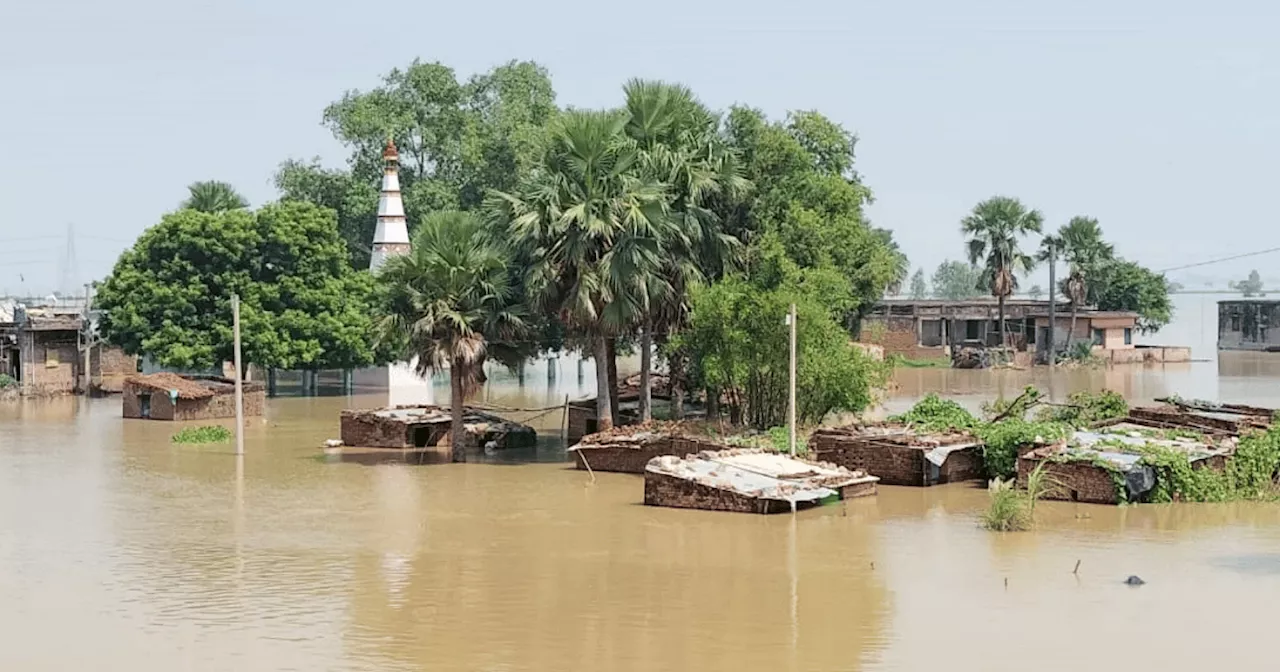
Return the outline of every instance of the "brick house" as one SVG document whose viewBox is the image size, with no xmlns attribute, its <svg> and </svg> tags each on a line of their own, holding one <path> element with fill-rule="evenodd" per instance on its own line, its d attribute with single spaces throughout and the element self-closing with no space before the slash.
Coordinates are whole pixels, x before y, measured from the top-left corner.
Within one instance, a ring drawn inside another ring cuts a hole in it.
<svg viewBox="0 0 1280 672">
<path fill-rule="evenodd" d="M 73 393 L 79 389 L 83 366 L 80 344 L 82 319 L 76 315 L 40 314 L 19 310 L 12 326 L 8 360 L 12 376 L 20 382 L 23 395 L 51 395 Z"/>
<path fill-rule="evenodd" d="M 185 421 L 235 417 L 234 381 L 223 377 L 185 375 L 163 372 L 153 374 L 128 376 L 123 380 L 122 399 L 123 418 Z M 265 389 L 261 383 L 244 382 L 242 386 L 245 417 L 264 415 Z"/>
<path fill-rule="evenodd" d="M 925 486 L 979 479 L 983 477 L 982 445 L 977 438 L 967 432 L 919 433 L 905 426 L 892 424 L 876 425 L 856 425 L 820 429 L 812 433 L 807 444 L 811 455 L 816 461 L 832 463 L 853 470 L 863 471 L 879 478 L 884 485 Z"/>
<path fill-rule="evenodd" d="M 998 303 L 993 299 L 973 299 L 960 301 L 889 299 L 878 303 L 861 321 L 857 341 L 882 345 L 886 356 L 897 355 L 912 359 L 948 358 L 958 346 L 990 347 L 1000 344 Z M 1069 340 L 1090 342 L 1096 354 L 1117 363 L 1151 361 L 1187 361 L 1191 356 L 1188 348 L 1136 347 L 1133 340 L 1137 327 L 1137 313 L 1126 311 L 1105 311 L 1083 308 L 1078 311 L 1073 332 L 1069 303 L 1060 302 L 1055 308 L 1054 344 L 1062 348 Z M 1034 353 L 1047 342 L 1050 325 L 1048 301 L 1012 299 L 1006 301 L 1004 313 L 1009 342 L 1015 351 Z"/>
</svg>

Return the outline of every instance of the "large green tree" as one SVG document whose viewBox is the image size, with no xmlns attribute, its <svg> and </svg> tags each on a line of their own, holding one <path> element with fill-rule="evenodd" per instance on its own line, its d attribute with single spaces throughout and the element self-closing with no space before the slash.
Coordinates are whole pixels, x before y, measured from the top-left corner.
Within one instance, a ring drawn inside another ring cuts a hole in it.
<svg viewBox="0 0 1280 672">
<path fill-rule="evenodd" d="M 480 383 L 486 358 L 492 356 L 509 364 L 527 354 L 517 343 L 528 333 L 518 291 L 510 285 L 507 267 L 512 261 L 504 246 L 493 240 L 478 218 L 470 213 L 445 211 L 429 215 L 416 232 L 410 254 L 390 257 L 376 278 L 385 298 L 376 324 L 380 342 L 395 345 L 402 360 L 417 358 L 418 374 L 425 376 L 434 371 L 448 368 L 451 384 L 451 449 L 453 461 L 465 461 L 465 439 L 463 421 L 465 399 Z"/>
<path fill-rule="evenodd" d="M 208 213 L 188 209 L 167 215 L 124 252 L 98 291 L 97 304 L 104 312 L 103 337 L 130 353 L 148 356 L 162 366 L 184 369 L 211 369 L 232 358 L 231 294 L 240 294 L 244 363 L 278 368 L 301 369 L 355 368 L 373 363 L 370 310 L 372 278 L 350 269 L 332 211 L 301 202 L 267 205 L 255 213 L 242 210 Z"/>
<path fill-rule="evenodd" d="M 597 367 L 597 416 L 602 430 L 613 426 L 614 408 L 609 373 L 613 339 L 628 332 L 651 308 L 654 302 L 653 278 L 663 264 L 664 245 L 687 245 L 670 241 L 681 234 L 666 209 L 666 193 L 661 184 L 648 180 L 636 170 L 640 155 L 635 143 L 623 132 L 629 116 L 624 111 L 566 111 L 553 122 L 547 151 L 528 179 L 511 192 L 493 192 L 489 213 L 519 247 L 528 271 L 525 278 L 526 293 L 542 308 L 558 315 L 571 333 L 588 341 Z"/>
<path fill-rule="evenodd" d="M 1114 258 L 1102 264 L 1098 277 L 1096 305 L 1099 309 L 1131 311 L 1138 313 L 1137 327 L 1143 332 L 1152 333 L 1167 324 L 1173 317 L 1173 307 L 1170 298 L 1170 284 L 1166 277 L 1134 262 L 1118 258 Z"/>
<path fill-rule="evenodd" d="M 980 203 L 961 222 L 961 233 L 967 237 L 966 244 L 970 263 L 982 267 L 982 283 L 998 301 L 999 331 L 1002 345 L 1007 345 L 1005 322 L 1005 299 L 1017 289 L 1017 274 L 1029 271 L 1034 265 L 1033 258 L 1020 249 L 1022 238 L 1031 233 L 1041 233 L 1043 218 L 1039 211 L 1027 208 L 1015 198 L 996 196 Z"/>
<path fill-rule="evenodd" d="M 394 138 L 400 153 L 402 194 L 411 231 L 429 212 L 480 207 L 489 189 L 510 190 L 539 162 L 550 120 L 558 113 L 553 89 L 546 70 L 535 63 L 513 61 L 460 82 L 453 70 L 440 64 L 415 61 L 405 69 L 391 70 L 374 89 L 349 92 L 324 110 L 324 123 L 351 152 L 346 170 L 324 169 L 318 161 L 285 161 L 276 174 L 275 183 L 285 199 L 309 201 L 336 210 L 342 235 L 348 242 L 352 264 L 359 269 L 367 266 L 376 212 L 377 194 L 382 172 L 381 152 L 388 138 Z"/>
<path fill-rule="evenodd" d="M 981 289 L 982 275 L 981 270 L 970 264 L 961 261 L 947 260 L 939 264 L 932 276 L 932 291 L 935 298 L 950 300 L 961 300 L 979 296 L 985 292 Z"/>
<path fill-rule="evenodd" d="M 909 293 L 910 298 L 918 300 L 926 298 L 928 294 L 928 287 L 924 275 L 923 269 L 918 269 L 911 277 Z"/>
<path fill-rule="evenodd" d="M 189 195 L 187 199 L 183 201 L 180 207 L 207 213 L 215 213 L 248 208 L 249 202 L 233 188 L 229 183 L 217 181 L 202 181 L 193 183 L 188 186 Z"/>
</svg>

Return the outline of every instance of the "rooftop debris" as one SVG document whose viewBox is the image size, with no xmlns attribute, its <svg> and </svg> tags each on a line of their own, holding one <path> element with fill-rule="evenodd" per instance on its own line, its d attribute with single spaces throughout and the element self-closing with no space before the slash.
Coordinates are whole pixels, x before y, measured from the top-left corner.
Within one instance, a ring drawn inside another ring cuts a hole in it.
<svg viewBox="0 0 1280 672">
<path fill-rule="evenodd" d="M 583 437 L 580 442 L 569 448 L 578 468 L 596 471 L 608 471 L 641 474 L 651 459 L 664 455 L 682 455 L 707 450 L 720 450 L 728 447 L 719 436 L 711 431 L 711 426 L 699 423 L 657 421 L 641 425 L 619 426 Z"/>
<path fill-rule="evenodd" d="M 684 458 L 668 455 L 653 458 L 645 467 L 645 503 L 649 505 L 699 509 L 765 513 L 779 513 L 836 499 L 873 495 L 878 479 L 863 472 L 845 469 L 833 464 L 801 460 L 766 451 L 750 449 L 730 449 L 718 451 L 702 451 Z"/>
</svg>

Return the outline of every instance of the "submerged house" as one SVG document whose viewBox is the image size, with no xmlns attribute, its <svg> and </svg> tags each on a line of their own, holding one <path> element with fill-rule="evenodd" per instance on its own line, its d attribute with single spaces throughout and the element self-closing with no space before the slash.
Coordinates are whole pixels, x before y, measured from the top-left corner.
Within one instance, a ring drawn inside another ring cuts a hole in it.
<svg viewBox="0 0 1280 672">
<path fill-rule="evenodd" d="M 936 300 L 888 299 L 877 303 L 861 321 L 858 340 L 883 346 L 886 356 L 896 355 L 912 359 L 951 358 L 961 347 L 984 348 L 1000 346 L 998 302 L 994 299 Z M 1126 311 L 1104 311 L 1086 308 L 1078 309 L 1073 332 L 1069 303 L 1059 302 L 1055 307 L 1054 345 L 1062 349 L 1070 341 L 1091 343 L 1095 354 L 1116 363 L 1155 361 L 1168 362 L 1190 360 L 1190 349 L 1135 345 L 1133 341 L 1137 326 L 1137 313 Z M 1032 355 L 1047 345 L 1050 326 L 1048 301 L 1010 299 L 1005 302 L 1005 321 L 1009 344 L 1017 354 L 1026 353 L 1020 363 L 1030 363 Z"/>
<path fill-rule="evenodd" d="M 123 418 L 185 421 L 235 417 L 235 383 L 231 379 L 213 376 L 182 375 L 162 372 L 145 375 L 135 375 L 125 378 L 122 388 Z M 261 383 L 242 382 L 244 413 L 246 417 L 263 415 L 265 403 L 265 389 Z"/>
<path fill-rule="evenodd" d="M 340 413 L 340 434 L 343 445 L 366 448 L 417 449 L 448 445 L 452 414 L 450 409 L 434 406 L 399 406 L 379 409 L 347 409 Z M 478 409 L 466 407 L 463 416 L 464 429 L 471 442 L 480 447 L 512 448 L 533 447 L 536 443 L 536 432 L 532 427 L 504 419 Z"/>
<path fill-rule="evenodd" d="M 831 464 L 798 459 L 777 453 L 747 449 L 729 449 L 720 451 L 704 451 L 682 458 L 671 455 L 655 457 L 646 466 L 644 473 L 644 504 L 654 506 L 767 514 L 789 512 L 827 502 L 875 495 L 878 478 Z"/>
<path fill-rule="evenodd" d="M 1280 329 L 1272 329 L 1272 325 L 1280 325 L 1280 300 L 1252 299 L 1221 300 L 1218 304 L 1218 350 L 1229 350 L 1280 351 Z"/>
<path fill-rule="evenodd" d="M 982 444 L 975 436 L 965 431 L 918 432 L 907 426 L 895 424 L 871 425 L 855 425 L 843 427 L 819 429 L 810 436 L 808 447 L 815 459 L 835 464 L 848 469 L 862 471 L 877 477 L 886 485 L 925 486 L 983 478 Z"/>
<path fill-rule="evenodd" d="M 583 437 L 581 441 L 568 449 L 578 469 L 641 474 L 645 472 L 646 466 L 653 458 L 666 455 L 682 456 L 706 450 L 721 450 L 729 447 L 709 436 L 697 434 L 678 422 L 657 422 L 647 425 L 616 428 L 608 432 L 594 433 Z"/>
</svg>

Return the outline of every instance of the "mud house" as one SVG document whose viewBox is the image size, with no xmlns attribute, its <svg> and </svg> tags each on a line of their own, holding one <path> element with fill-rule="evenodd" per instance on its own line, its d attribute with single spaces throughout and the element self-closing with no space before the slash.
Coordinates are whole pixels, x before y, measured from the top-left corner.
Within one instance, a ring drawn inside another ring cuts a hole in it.
<svg viewBox="0 0 1280 672">
<path fill-rule="evenodd" d="M 371 448 L 414 449 L 448 445 L 451 419 L 451 410 L 436 406 L 399 406 L 379 409 L 350 409 L 342 411 L 340 418 L 341 441 L 347 446 Z M 464 411 L 463 422 L 465 432 L 473 444 L 481 447 L 508 448 L 533 447 L 537 441 L 534 428 L 468 406 Z"/>
<path fill-rule="evenodd" d="M 1280 300 L 1250 299 L 1223 300 L 1218 303 L 1218 350 L 1231 350 L 1280 351 L 1280 328 L 1272 329 L 1273 325 L 1280 326 Z"/>
<path fill-rule="evenodd" d="M 985 348 L 1000 345 L 998 302 L 993 299 L 974 299 L 961 301 L 892 299 L 879 302 L 861 321 L 857 340 L 882 345 L 886 355 L 918 359 L 950 357 L 961 346 Z M 1127 311 L 1106 311 L 1084 308 L 1078 310 L 1073 331 L 1069 303 L 1060 302 L 1055 306 L 1054 343 L 1062 348 L 1069 342 L 1090 342 L 1096 355 L 1117 363 L 1188 361 L 1190 349 L 1158 346 L 1138 346 L 1134 344 L 1138 314 Z M 1033 353 L 1047 345 L 1049 328 L 1049 302 L 1015 299 L 1005 302 L 1005 321 L 1009 344 L 1017 353 Z M 1024 363 L 1030 363 L 1031 356 L 1024 356 Z"/>
<path fill-rule="evenodd" d="M 19 306 L 12 310 L 9 322 L 0 325 L 0 364 L 6 374 L 18 381 L 23 394 L 42 395 L 71 393 L 79 389 L 83 366 L 80 344 L 82 324 L 82 317 L 72 314 L 59 314 L 41 309 L 26 310 Z"/>
<path fill-rule="evenodd" d="M 785 513 L 831 501 L 875 495 L 877 479 L 862 472 L 850 470 L 835 465 L 802 460 L 771 452 L 746 449 L 731 449 L 719 451 L 704 451 L 683 458 L 670 455 L 656 457 L 647 464 L 644 473 L 644 504 L 654 506 L 754 513 Z"/>
<path fill-rule="evenodd" d="M 844 427 L 820 429 L 811 434 L 808 444 L 811 455 L 817 460 L 832 463 L 848 469 L 862 471 L 877 477 L 886 485 L 924 486 L 978 479 L 983 477 L 982 445 L 974 435 L 960 431 L 928 433 L 915 431 L 909 427 L 894 424 L 872 425 L 854 425 Z"/>
<path fill-rule="evenodd" d="M 587 435 L 580 442 L 568 449 L 578 469 L 642 474 L 652 458 L 669 455 L 681 456 L 706 450 L 721 450 L 729 447 L 712 437 L 692 430 L 691 426 L 677 422 L 659 422 L 643 426 L 622 426 L 609 431 Z"/>
<path fill-rule="evenodd" d="M 122 386 L 122 399 L 123 417 L 128 418 L 185 421 L 235 417 L 234 380 L 212 376 L 183 375 L 163 372 L 146 375 L 139 374 L 126 377 Z M 260 416 L 264 414 L 265 398 L 264 386 L 259 383 L 244 382 L 242 386 L 245 416 Z"/>
</svg>

